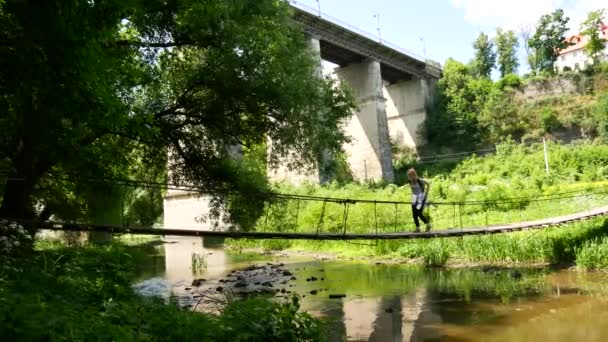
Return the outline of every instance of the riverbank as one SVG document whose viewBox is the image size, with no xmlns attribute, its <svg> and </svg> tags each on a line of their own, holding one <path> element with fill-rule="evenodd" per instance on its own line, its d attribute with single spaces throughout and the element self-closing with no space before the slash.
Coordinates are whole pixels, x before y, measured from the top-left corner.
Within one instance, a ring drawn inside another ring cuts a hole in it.
<svg viewBox="0 0 608 342">
<path fill-rule="evenodd" d="M 0 257 L 0 336 L 11 341 L 59 340 L 156 341 L 215 341 L 238 340 L 322 340 L 324 332 L 321 321 L 299 310 L 299 303 L 296 297 L 281 301 L 271 301 L 261 297 L 239 300 L 226 296 L 216 303 L 221 309 L 219 315 L 205 314 L 191 311 L 178 307 L 174 299 L 148 298 L 138 295 L 131 286 L 137 272 L 137 268 L 149 258 L 144 248 L 136 248 L 117 243 L 106 246 L 67 247 L 61 244 L 37 240 L 33 250 L 20 251 L 13 234 L 1 240 L 4 252 Z M 5 249 L 7 241 L 11 241 L 11 251 Z"/>
</svg>

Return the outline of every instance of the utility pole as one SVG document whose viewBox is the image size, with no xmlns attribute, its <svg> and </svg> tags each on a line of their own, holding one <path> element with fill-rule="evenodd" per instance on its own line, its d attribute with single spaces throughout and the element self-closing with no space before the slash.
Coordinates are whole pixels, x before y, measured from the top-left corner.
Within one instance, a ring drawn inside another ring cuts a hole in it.
<svg viewBox="0 0 608 342">
<path fill-rule="evenodd" d="M 549 169 L 548 154 L 546 140 L 543 136 L 544 155 L 545 162 L 546 174 L 549 175 Z"/>
<path fill-rule="evenodd" d="M 377 19 L 377 30 L 378 34 L 379 42 L 382 43 L 381 33 L 380 24 L 380 14 L 378 13 L 376 13 L 372 16 Z"/>
<path fill-rule="evenodd" d="M 318 16 L 321 17 L 322 17 L 321 8 L 320 0 L 316 0 L 317 5 L 318 9 Z"/>
</svg>

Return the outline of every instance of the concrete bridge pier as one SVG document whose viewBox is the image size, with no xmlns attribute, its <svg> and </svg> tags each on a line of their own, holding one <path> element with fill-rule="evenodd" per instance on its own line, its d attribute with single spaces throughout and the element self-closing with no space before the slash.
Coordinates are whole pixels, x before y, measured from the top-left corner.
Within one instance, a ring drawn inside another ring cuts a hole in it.
<svg viewBox="0 0 608 342">
<path fill-rule="evenodd" d="M 357 103 L 358 108 L 345 129 L 354 140 L 344 147 L 353 176 L 358 180 L 383 180 L 387 182 L 394 182 L 394 176 L 392 161 L 392 156 L 386 110 L 386 100 L 383 93 L 383 83 L 380 63 L 374 60 L 367 59 L 360 63 L 355 63 L 336 69 L 336 75 L 340 81 L 350 86 Z"/>
<path fill-rule="evenodd" d="M 418 146 L 424 145 L 425 141 L 418 133 L 424 122 L 426 117 L 426 109 L 433 96 L 432 92 L 433 86 L 429 80 L 420 78 L 415 78 L 411 80 L 401 81 L 385 85 L 384 90 L 384 96 L 386 99 L 386 109 L 389 131 L 391 139 L 397 146 L 410 148 L 414 149 Z"/>
</svg>

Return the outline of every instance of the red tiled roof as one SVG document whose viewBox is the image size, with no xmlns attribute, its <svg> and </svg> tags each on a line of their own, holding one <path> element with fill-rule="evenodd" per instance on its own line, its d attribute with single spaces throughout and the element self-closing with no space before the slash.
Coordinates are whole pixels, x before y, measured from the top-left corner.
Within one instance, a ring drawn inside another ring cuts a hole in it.
<svg viewBox="0 0 608 342">
<path fill-rule="evenodd" d="M 561 55 L 570 52 L 581 49 L 587 44 L 588 40 L 587 36 L 580 34 L 576 34 L 578 35 L 573 35 L 565 39 L 572 44 L 564 49 L 560 50 L 559 54 Z M 602 23 L 600 26 L 600 37 L 604 39 L 604 40 L 608 40 L 608 24 Z"/>
</svg>

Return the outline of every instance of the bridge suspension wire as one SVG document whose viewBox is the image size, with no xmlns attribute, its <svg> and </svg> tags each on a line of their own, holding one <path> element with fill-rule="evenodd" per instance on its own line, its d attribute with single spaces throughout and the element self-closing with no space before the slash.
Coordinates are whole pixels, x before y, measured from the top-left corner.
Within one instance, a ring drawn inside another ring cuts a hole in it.
<svg viewBox="0 0 608 342">
<path fill-rule="evenodd" d="M 571 223 L 596 217 L 608 215 L 608 206 L 598 208 L 570 215 L 545 219 L 486 227 L 472 227 L 464 229 L 445 229 L 426 232 L 373 233 L 318 233 L 265 232 L 247 231 L 220 231 L 194 230 L 167 228 L 131 227 L 60 222 L 27 220 L 17 220 L 15 221 L 28 226 L 34 226 L 41 229 L 77 231 L 83 231 L 87 232 L 96 231 L 120 234 L 167 235 L 178 236 L 191 236 L 200 237 L 207 236 L 233 238 L 260 239 L 271 239 L 275 238 L 286 239 L 331 240 L 369 240 L 380 239 L 384 240 L 393 239 L 421 239 L 455 237 L 504 233 L 526 230 L 539 229 Z"/>
<path fill-rule="evenodd" d="M 169 190 L 178 190 L 185 191 L 189 193 L 207 195 L 214 192 L 228 194 L 239 194 L 246 197 L 255 197 L 263 199 L 286 199 L 306 201 L 313 201 L 337 203 L 367 203 L 390 204 L 407 204 L 411 205 L 412 201 L 399 201 L 356 198 L 341 198 L 271 192 L 263 192 L 245 191 L 237 189 L 228 189 L 212 188 L 174 183 L 167 183 L 117 178 L 108 178 L 104 177 L 96 178 L 60 176 L 52 176 L 51 178 L 74 181 L 83 181 L 93 183 L 105 183 L 133 187 L 147 188 Z M 428 204 L 438 206 L 445 205 L 449 206 L 456 205 L 486 205 L 515 204 L 523 202 L 548 201 L 559 199 L 571 199 L 580 196 L 581 189 L 549 194 L 542 194 L 529 196 L 511 197 L 493 200 L 475 200 L 453 201 L 429 201 Z M 597 191 L 608 191 L 608 185 L 593 188 L 593 194 Z M 11 179 L 24 180 L 19 178 L 7 178 Z"/>
</svg>

